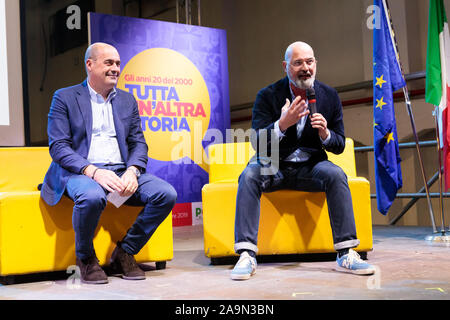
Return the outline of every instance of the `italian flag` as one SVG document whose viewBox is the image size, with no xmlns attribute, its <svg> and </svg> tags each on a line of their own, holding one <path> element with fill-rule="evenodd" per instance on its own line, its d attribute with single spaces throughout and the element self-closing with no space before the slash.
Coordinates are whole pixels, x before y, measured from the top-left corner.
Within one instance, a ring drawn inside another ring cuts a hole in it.
<svg viewBox="0 0 450 320">
<path fill-rule="evenodd" d="M 428 34 L 426 69 L 426 88 L 425 101 L 438 107 L 438 122 L 440 131 L 439 134 L 440 146 L 443 150 L 444 176 L 445 186 L 446 191 L 450 186 L 450 156 L 449 152 L 450 140 L 450 131 L 449 127 L 450 121 L 450 116 L 448 107 L 450 104 L 450 90 L 449 86 L 450 76 L 450 43 L 449 30 L 443 0 L 430 0 L 429 7 Z"/>
</svg>

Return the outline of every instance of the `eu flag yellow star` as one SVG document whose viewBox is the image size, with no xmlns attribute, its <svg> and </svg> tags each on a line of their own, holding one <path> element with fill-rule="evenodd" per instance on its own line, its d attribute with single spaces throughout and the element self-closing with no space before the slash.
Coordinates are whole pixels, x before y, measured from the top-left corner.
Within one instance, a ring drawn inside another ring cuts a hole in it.
<svg viewBox="0 0 450 320">
<path fill-rule="evenodd" d="M 383 79 L 384 75 L 379 76 L 381 77 L 376 77 L 376 82 L 375 86 L 377 86 L 377 84 L 380 88 L 381 90 L 383 83 L 385 83 L 387 82 Z"/>
<path fill-rule="evenodd" d="M 382 99 L 376 99 L 377 103 L 376 108 L 380 108 L 380 110 L 382 110 L 382 106 L 388 104 L 383 101 L 383 97 L 380 98 Z"/>
<path fill-rule="evenodd" d="M 391 141 L 395 141 L 393 136 L 393 132 L 389 132 L 391 133 L 387 133 L 384 137 L 386 140 L 387 138 L 387 143 L 389 143 Z"/>
</svg>

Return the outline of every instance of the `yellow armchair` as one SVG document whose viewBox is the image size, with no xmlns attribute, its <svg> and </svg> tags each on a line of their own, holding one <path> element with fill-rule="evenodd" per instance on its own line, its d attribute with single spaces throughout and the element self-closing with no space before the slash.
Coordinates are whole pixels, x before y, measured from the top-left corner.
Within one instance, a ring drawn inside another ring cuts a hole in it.
<svg viewBox="0 0 450 320">
<path fill-rule="evenodd" d="M 324 253 L 335 252 L 331 230 L 325 193 L 313 193 L 290 190 L 282 190 L 263 194 L 261 201 L 261 211 L 258 238 L 258 254 L 263 255 L 318 253 Z M 254 153 L 250 143 L 242 143 L 216 144 L 208 148 L 210 162 L 209 173 L 209 183 L 202 188 L 204 240 L 205 255 L 212 259 L 235 255 L 234 250 L 234 228 L 236 199 L 239 176 Z M 356 176 L 356 171 L 353 141 L 347 137 L 345 151 L 339 155 L 328 153 L 329 160 L 341 167 L 347 175 L 352 196 L 357 234 L 360 244 L 355 251 L 364 252 L 372 250 L 372 226 L 369 182 L 364 178 Z"/>
<path fill-rule="evenodd" d="M 30 273 L 64 270 L 71 265 L 75 265 L 75 245 L 74 232 L 72 226 L 72 214 L 73 202 L 64 196 L 56 206 L 49 206 L 40 197 L 40 193 L 37 188 L 38 184 L 42 182 L 51 160 L 47 147 L 20 147 L 18 148 L 0 148 L 0 276 L 14 275 Z M 100 219 L 94 240 L 94 246 L 101 265 L 107 264 L 117 241 L 121 240 L 136 218 L 141 208 L 128 206 L 117 208 L 108 203 Z M 157 268 L 165 268 L 165 262 L 173 258 L 173 246 L 172 217 L 171 213 L 158 228 L 150 240 L 136 256 L 138 262 L 155 261 Z"/>
</svg>

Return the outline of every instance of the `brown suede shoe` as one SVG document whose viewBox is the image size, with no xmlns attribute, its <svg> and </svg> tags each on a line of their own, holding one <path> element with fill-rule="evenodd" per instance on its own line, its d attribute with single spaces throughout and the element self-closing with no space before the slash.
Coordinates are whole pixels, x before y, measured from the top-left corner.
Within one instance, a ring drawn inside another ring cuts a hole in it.
<svg viewBox="0 0 450 320">
<path fill-rule="evenodd" d="M 142 280 L 146 279 L 145 273 L 137 264 L 134 258 L 134 256 L 128 253 L 120 247 L 120 243 L 118 242 L 116 247 L 112 254 L 110 262 L 111 270 L 112 268 L 113 273 L 117 274 L 121 274 L 123 279 L 130 280 Z"/>
<path fill-rule="evenodd" d="M 100 266 L 98 262 L 99 262 L 95 255 L 91 257 L 83 260 L 76 258 L 76 265 L 80 268 L 81 281 L 82 283 L 93 284 L 103 284 L 108 283 L 108 278 L 106 274 Z"/>
</svg>

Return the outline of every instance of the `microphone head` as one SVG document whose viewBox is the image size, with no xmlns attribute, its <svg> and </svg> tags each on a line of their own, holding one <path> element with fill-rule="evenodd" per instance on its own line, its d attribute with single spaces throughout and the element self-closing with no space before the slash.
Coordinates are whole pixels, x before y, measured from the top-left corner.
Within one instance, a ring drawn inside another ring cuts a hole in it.
<svg viewBox="0 0 450 320">
<path fill-rule="evenodd" d="M 315 92 L 314 88 L 310 88 L 306 90 L 306 93 L 308 100 L 315 99 Z"/>
<path fill-rule="evenodd" d="M 307 100 L 308 98 L 308 104 L 310 111 L 311 114 L 317 113 L 316 102 L 315 92 L 314 88 L 310 88 L 306 90 Z"/>
</svg>

